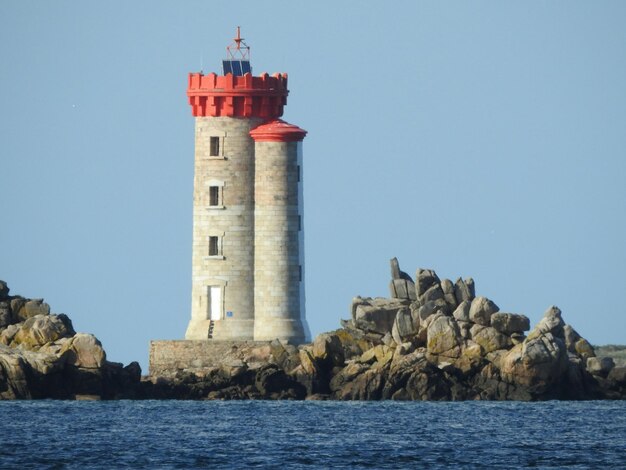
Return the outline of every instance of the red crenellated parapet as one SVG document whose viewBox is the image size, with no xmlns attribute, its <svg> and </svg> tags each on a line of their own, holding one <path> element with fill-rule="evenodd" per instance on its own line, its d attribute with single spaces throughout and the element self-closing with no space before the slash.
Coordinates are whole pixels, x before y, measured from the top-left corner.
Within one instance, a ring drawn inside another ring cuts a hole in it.
<svg viewBox="0 0 626 470">
<path fill-rule="evenodd" d="M 251 130 L 250 133 L 255 142 L 301 142 L 308 132 L 297 126 L 286 122 L 280 119 L 277 119 L 263 124 Z"/>
<path fill-rule="evenodd" d="M 244 118 L 255 117 L 266 119 L 275 119 L 282 116 L 288 93 L 286 72 L 272 75 L 265 74 L 255 77 L 248 73 L 242 76 L 235 76 L 230 73 L 224 76 L 220 76 L 213 73 L 206 75 L 199 73 L 190 73 L 187 93 L 193 116 L 228 117 L 240 117 Z"/>
</svg>

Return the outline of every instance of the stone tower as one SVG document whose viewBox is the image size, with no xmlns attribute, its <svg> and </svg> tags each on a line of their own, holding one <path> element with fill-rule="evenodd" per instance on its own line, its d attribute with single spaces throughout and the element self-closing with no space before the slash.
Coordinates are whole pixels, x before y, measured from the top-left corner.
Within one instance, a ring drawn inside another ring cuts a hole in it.
<svg viewBox="0 0 626 470">
<path fill-rule="evenodd" d="M 192 268 L 192 311 L 185 338 L 192 340 L 269 340 L 277 338 L 294 343 L 306 342 L 310 336 L 305 317 L 302 205 L 302 156 L 301 147 L 306 131 L 280 120 L 288 93 L 286 73 L 253 77 L 251 71 L 248 47 L 240 36 L 238 27 L 236 40 L 227 49 L 227 59 L 223 61 L 223 75 L 190 73 L 187 92 L 195 121 L 195 147 Z"/>
</svg>

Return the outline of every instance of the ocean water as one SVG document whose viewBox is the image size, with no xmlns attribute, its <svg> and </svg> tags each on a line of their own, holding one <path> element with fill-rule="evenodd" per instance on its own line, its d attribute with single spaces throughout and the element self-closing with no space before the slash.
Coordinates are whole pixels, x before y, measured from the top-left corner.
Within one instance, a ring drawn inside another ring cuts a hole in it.
<svg viewBox="0 0 626 470">
<path fill-rule="evenodd" d="M 442 403 L 436 402 L 300 402 L 278 401 L 119 401 L 105 402 L 32 401 L 28 402 L 0 402 L 0 468 L 74 469 L 125 468 L 369 468 L 377 469 L 420 468 L 547 468 L 626 468 L 626 402 L 543 402 L 539 403 L 487 402 Z"/>
</svg>

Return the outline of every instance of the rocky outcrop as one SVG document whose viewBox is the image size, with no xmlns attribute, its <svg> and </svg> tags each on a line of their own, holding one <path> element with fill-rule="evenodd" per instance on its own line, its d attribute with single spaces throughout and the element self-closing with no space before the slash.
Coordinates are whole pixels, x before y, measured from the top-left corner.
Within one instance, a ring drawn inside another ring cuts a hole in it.
<svg viewBox="0 0 626 470">
<path fill-rule="evenodd" d="M 8 285 L 0 280 L 0 399 L 20 399 L 43 398 L 72 399 L 85 397 L 106 399 L 119 398 L 133 398 L 138 397 L 141 371 L 137 362 L 126 367 L 106 360 L 106 354 L 99 341 L 93 335 L 75 332 L 71 320 L 65 314 L 51 314 L 49 305 L 41 299 L 27 299 L 20 296 L 10 296 Z"/>
<path fill-rule="evenodd" d="M 267 362 L 263 369 L 247 360 L 244 353 L 236 368 L 221 366 L 210 372 L 186 376 L 182 372 L 169 378 L 151 378 L 151 391 L 159 390 L 158 397 L 213 398 L 293 398 L 351 400 L 521 400 L 623 398 L 626 385 L 626 369 L 614 366 L 612 361 L 595 357 L 593 347 L 563 320 L 561 312 L 557 307 L 550 307 L 536 327 L 526 335 L 531 325 L 526 315 L 500 312 L 493 300 L 475 294 L 475 284 L 471 278 L 452 280 L 442 279 L 431 269 L 417 269 L 414 282 L 400 267 L 396 258 L 391 261 L 391 298 L 353 298 L 350 320 L 342 320 L 342 328 L 320 335 L 310 344 L 296 347 L 273 340 L 262 360 Z"/>
<path fill-rule="evenodd" d="M 625 399 L 626 395 L 626 368 L 605 357 L 597 357 L 593 347 L 572 326 L 565 323 L 561 310 L 552 305 L 530 333 L 530 321 L 526 315 L 500 312 L 493 300 L 476 295 L 473 278 L 441 279 L 432 269 L 418 269 L 414 280 L 400 269 L 397 259 L 391 261 L 391 298 L 354 297 L 349 319 L 341 321 L 342 328 L 318 335 L 312 343 L 296 346 L 279 342 L 226 342 L 186 341 L 172 342 L 184 364 L 154 370 L 152 375 L 139 380 L 141 372 L 136 362 L 128 366 L 108 362 L 101 344 L 93 335 L 76 333 L 68 316 L 50 313 L 50 308 L 40 299 L 32 300 L 9 296 L 7 284 L 0 282 L 0 398 L 68 398 L 93 394 L 103 398 L 204 399 L 457 400 Z M 211 355 L 201 354 L 210 344 Z"/>
<path fill-rule="evenodd" d="M 596 358 L 593 347 L 564 321 L 560 309 L 551 306 L 536 327 L 526 335 L 531 323 L 525 315 L 501 312 L 493 300 L 476 295 L 473 279 L 442 280 L 432 269 L 417 269 L 414 282 L 400 267 L 396 258 L 391 261 L 391 299 L 355 297 L 352 302 L 350 319 L 342 321 L 342 328 L 318 336 L 312 344 L 295 347 L 274 341 L 266 358 L 273 386 L 264 386 L 257 370 L 244 363 L 238 373 L 224 371 L 193 378 L 197 398 L 297 398 L 351 400 L 522 400 L 624 398 L 626 385 L 625 368 L 614 367 L 612 360 Z M 177 387 L 190 391 L 181 379 L 172 378 Z"/>
</svg>

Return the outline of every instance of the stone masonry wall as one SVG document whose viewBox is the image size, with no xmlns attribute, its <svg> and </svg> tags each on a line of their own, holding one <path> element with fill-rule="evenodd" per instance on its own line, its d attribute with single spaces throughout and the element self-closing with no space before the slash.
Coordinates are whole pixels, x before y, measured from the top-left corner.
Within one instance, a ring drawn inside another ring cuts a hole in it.
<svg viewBox="0 0 626 470">
<path fill-rule="evenodd" d="M 150 341 L 149 374 L 153 376 L 171 377 L 180 372 L 189 372 L 203 375 L 212 369 L 222 367 L 236 367 L 243 366 L 244 362 L 249 366 L 256 363 L 261 364 L 267 363 L 270 353 L 270 342 L 245 341 L 163 340 Z"/>
<path fill-rule="evenodd" d="M 255 291 L 254 295 L 255 315 L 254 336 L 255 340 L 266 340 L 277 338 L 300 342 L 305 341 L 305 328 L 300 317 L 301 271 L 299 248 L 301 221 L 298 200 L 298 142 L 257 142 L 255 150 L 256 156 L 255 181 L 255 221 L 254 226 L 255 262 Z"/>
<path fill-rule="evenodd" d="M 193 226 L 192 281 L 192 317 L 186 333 L 186 339 L 208 339 L 210 311 L 208 290 L 209 286 L 220 286 L 222 290 L 222 318 L 212 334 L 214 339 L 251 339 L 253 335 L 254 313 L 254 283 L 252 267 L 254 263 L 254 144 L 248 132 L 261 123 L 260 119 L 246 119 L 222 117 L 197 117 L 196 121 Z M 218 186 L 220 190 L 220 205 L 210 206 L 210 186 Z M 209 240 L 210 236 L 217 236 L 219 241 L 219 253 L 215 256 L 209 256 Z M 210 156 L 211 137 L 220 137 L 220 155 Z"/>
</svg>

